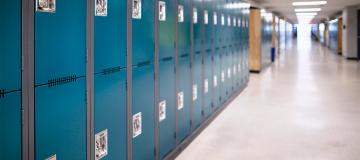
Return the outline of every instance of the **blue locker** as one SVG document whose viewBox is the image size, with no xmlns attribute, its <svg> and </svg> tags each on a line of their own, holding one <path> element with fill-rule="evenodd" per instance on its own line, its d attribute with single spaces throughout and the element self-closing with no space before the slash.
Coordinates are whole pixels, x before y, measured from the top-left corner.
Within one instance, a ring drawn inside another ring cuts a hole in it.
<svg viewBox="0 0 360 160">
<path fill-rule="evenodd" d="M 21 160 L 21 0 L 3 0 L 0 8 L 0 22 L 5 22 L 0 25 L 0 96 L 0 128 L 2 129 L 0 133 L 0 140 L 2 144 L 0 147 L 0 158 L 6 159 Z"/>
<path fill-rule="evenodd" d="M 193 1 L 193 18 L 193 42 L 193 54 L 193 66 L 192 70 L 193 72 L 193 84 L 192 89 L 193 95 L 192 99 L 193 99 L 192 119 L 193 129 L 194 129 L 200 126 L 204 112 L 203 109 L 203 89 L 204 91 L 203 82 L 203 72 L 202 68 L 203 62 L 202 47 L 203 47 L 202 43 L 203 37 L 203 8 L 202 1 Z"/>
<path fill-rule="evenodd" d="M 108 154 L 101 159 L 126 159 L 127 155 L 127 128 L 126 91 L 126 34 L 127 30 L 126 15 L 126 1 L 120 0 L 108 0 L 108 3 L 103 5 L 108 9 L 104 11 L 100 4 L 96 4 L 94 24 L 94 107 L 94 130 L 95 134 L 93 138 L 96 140 L 100 138 L 102 133 L 108 133 L 102 136 L 108 137 Z M 95 157 L 102 156 L 95 153 Z"/>
<path fill-rule="evenodd" d="M 47 6 L 41 6 L 44 4 L 37 4 L 35 16 L 35 108 L 36 112 L 35 117 L 35 150 L 36 159 L 45 159 L 56 155 L 58 159 L 86 159 L 86 63 L 86 0 L 74 1 L 68 0 L 64 0 L 54 4 L 50 4 Z M 68 149 L 70 145 L 72 149 Z"/>
<path fill-rule="evenodd" d="M 218 1 L 214 1 L 215 6 L 213 15 L 212 20 L 213 18 L 214 32 L 214 46 L 213 75 L 213 84 L 211 84 L 213 87 L 213 103 L 216 110 L 219 106 L 220 108 L 221 100 L 221 73 L 221 42 L 221 37 L 222 33 L 221 28 L 221 9 Z"/>
<path fill-rule="evenodd" d="M 211 115 L 213 108 L 213 86 L 210 84 L 213 84 L 213 60 L 212 62 L 213 56 L 213 1 L 203 1 L 204 10 L 203 12 L 204 22 L 203 20 L 204 25 L 204 29 L 203 44 L 203 49 L 204 63 L 203 68 L 204 76 L 203 83 L 204 91 L 203 89 L 204 105 L 204 116 L 207 117 Z"/>
<path fill-rule="evenodd" d="M 226 76 L 227 72 L 227 45 L 226 47 L 227 37 L 226 23 L 225 5 L 226 4 L 224 0 L 223 0 L 219 2 L 221 7 L 220 10 L 220 20 L 219 22 L 221 26 L 220 29 L 221 31 L 220 36 L 221 34 L 220 43 L 221 46 L 220 51 L 220 62 L 221 66 L 219 79 L 221 90 L 220 100 L 222 105 L 226 100 L 227 94 L 227 74 Z"/>
<path fill-rule="evenodd" d="M 160 159 L 163 159 L 176 145 L 176 137 L 174 136 L 176 133 L 176 99 L 175 62 L 175 28 L 177 12 L 176 0 L 163 0 L 159 2 L 159 44 L 157 44 L 159 48 L 159 100 L 158 104 L 159 110 L 159 130 L 159 139 Z"/>
<path fill-rule="evenodd" d="M 190 38 L 191 13 L 190 0 L 179 0 L 179 11 L 182 10 L 182 14 L 183 20 L 178 20 L 178 37 L 177 41 L 178 47 L 178 89 L 177 93 L 178 103 L 177 108 L 178 106 L 178 143 L 182 142 L 190 133 L 191 129 L 190 122 L 190 109 L 192 100 L 191 93 L 192 88 L 191 87 L 191 77 L 190 54 L 191 36 Z"/>
<path fill-rule="evenodd" d="M 133 65 L 132 74 L 132 101 L 133 123 L 133 143 L 132 154 L 133 160 L 139 160 L 146 159 L 151 160 L 155 158 L 154 152 L 155 148 L 155 109 L 155 90 L 154 86 L 155 82 L 154 80 L 155 72 L 154 58 L 155 54 L 155 18 L 155 12 L 158 8 L 155 0 L 133 0 L 132 17 L 132 67 Z"/>
</svg>

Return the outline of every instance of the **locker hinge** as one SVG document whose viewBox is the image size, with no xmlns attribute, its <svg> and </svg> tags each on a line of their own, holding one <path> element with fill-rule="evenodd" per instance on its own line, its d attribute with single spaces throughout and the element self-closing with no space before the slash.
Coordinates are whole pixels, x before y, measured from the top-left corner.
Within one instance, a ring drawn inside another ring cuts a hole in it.
<svg viewBox="0 0 360 160">
<path fill-rule="evenodd" d="M 48 84 L 47 82 L 48 87 L 53 87 L 59 85 L 61 85 L 69 83 L 76 82 L 77 78 L 79 78 L 75 75 L 70 75 L 72 76 L 69 76 L 58 78 L 48 80 Z"/>
<path fill-rule="evenodd" d="M 0 99 L 5 97 L 5 90 L 4 89 L 0 89 Z"/>
</svg>

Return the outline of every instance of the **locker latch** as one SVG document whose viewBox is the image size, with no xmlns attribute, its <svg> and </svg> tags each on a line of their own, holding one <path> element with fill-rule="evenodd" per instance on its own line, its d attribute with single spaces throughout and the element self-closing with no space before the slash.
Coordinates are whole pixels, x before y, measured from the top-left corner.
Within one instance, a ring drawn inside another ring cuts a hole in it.
<svg viewBox="0 0 360 160">
<path fill-rule="evenodd" d="M 4 89 L 0 89 L 0 98 L 4 98 L 5 96 L 5 90 Z"/>
<path fill-rule="evenodd" d="M 76 81 L 78 77 L 76 75 L 72 75 L 70 76 L 69 76 L 58 78 L 48 80 L 48 87 L 53 87 L 59 85 L 61 85 L 69 83 L 74 82 Z"/>
</svg>

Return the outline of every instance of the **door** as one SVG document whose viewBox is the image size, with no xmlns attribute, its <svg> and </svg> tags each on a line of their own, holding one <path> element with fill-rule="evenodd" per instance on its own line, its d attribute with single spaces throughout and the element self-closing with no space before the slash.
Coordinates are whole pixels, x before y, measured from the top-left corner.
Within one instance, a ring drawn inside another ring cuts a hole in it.
<svg viewBox="0 0 360 160">
<path fill-rule="evenodd" d="M 127 133 L 126 86 L 126 35 L 127 31 L 126 10 L 127 1 L 121 0 L 112 0 L 105 1 L 97 0 L 95 6 L 94 33 L 94 128 L 95 136 L 94 134 L 95 144 L 100 144 L 105 142 L 105 148 L 102 148 L 95 145 L 95 157 L 105 159 L 126 159 L 127 153 L 127 142 L 125 137 L 127 137 Z M 109 140 L 102 142 L 104 138 Z M 107 151 L 102 153 L 101 150 Z"/>
<path fill-rule="evenodd" d="M 175 65 L 175 28 L 177 12 L 176 0 L 160 0 L 158 8 L 159 15 L 158 19 L 159 23 L 158 33 L 159 39 L 158 43 L 159 51 L 159 88 L 158 102 L 159 120 L 159 139 L 160 159 L 164 159 L 167 154 L 175 147 L 176 143 L 176 102 Z"/>
<path fill-rule="evenodd" d="M 86 159 L 86 75 L 86 0 L 72 1 L 74 0 L 48 1 L 44 4 L 42 1 L 36 0 L 35 27 L 35 108 L 36 112 L 35 117 L 35 150 L 36 159 L 44 159 L 56 157 L 59 159 Z M 68 149 L 70 145 L 72 149 Z"/>
<path fill-rule="evenodd" d="M 5 23 L 0 24 L 0 98 L 0 126 L 1 130 L 0 135 L 0 155 L 1 159 L 6 159 L 21 160 L 21 86 L 21 0 L 4 0 L 0 6 L 0 21 Z"/>
</svg>

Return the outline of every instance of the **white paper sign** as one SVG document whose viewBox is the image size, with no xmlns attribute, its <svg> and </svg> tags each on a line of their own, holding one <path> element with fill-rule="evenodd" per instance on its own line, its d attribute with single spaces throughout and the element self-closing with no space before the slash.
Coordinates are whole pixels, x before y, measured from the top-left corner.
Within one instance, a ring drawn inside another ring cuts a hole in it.
<svg viewBox="0 0 360 160">
<path fill-rule="evenodd" d="M 184 93 L 183 92 L 179 92 L 178 95 L 178 110 L 181 110 L 184 106 Z"/>
<path fill-rule="evenodd" d="M 96 0 L 96 2 L 95 7 L 96 7 L 95 11 L 95 15 L 98 16 L 107 16 L 107 0 Z"/>
<path fill-rule="evenodd" d="M 95 135 L 95 160 L 99 160 L 106 156 L 108 153 L 108 133 L 107 129 Z"/>
<path fill-rule="evenodd" d="M 178 22 L 181 22 L 179 23 L 184 22 L 184 6 L 180 5 L 178 7 Z"/>
<path fill-rule="evenodd" d="M 218 83 L 217 82 L 217 75 L 214 75 L 213 82 L 214 80 L 214 85 L 213 83 L 214 87 L 217 87 Z"/>
<path fill-rule="evenodd" d="M 36 3 L 36 11 L 39 12 L 55 13 L 56 11 L 56 0 L 37 0 Z M 56 156 L 55 157 L 56 159 Z"/>
<path fill-rule="evenodd" d="M 206 10 L 204 10 L 204 24 L 208 24 L 208 11 Z"/>
<path fill-rule="evenodd" d="M 142 6 L 141 2 L 142 4 L 141 0 L 133 0 L 133 4 L 132 8 L 133 6 L 132 11 L 132 15 L 133 19 L 141 19 L 142 13 L 141 14 L 142 10 Z"/>
<path fill-rule="evenodd" d="M 193 86 L 193 101 L 196 101 L 197 99 L 197 92 L 198 94 L 197 90 L 197 86 L 195 83 Z"/>
<path fill-rule="evenodd" d="M 221 81 L 224 82 L 225 82 L 225 74 L 223 70 L 221 73 Z"/>
<path fill-rule="evenodd" d="M 231 69 L 229 67 L 227 73 L 228 73 L 228 77 L 230 80 L 231 76 Z"/>
<path fill-rule="evenodd" d="M 133 138 L 134 138 L 142 134 L 142 113 L 140 112 L 134 115 L 133 116 Z"/>
<path fill-rule="evenodd" d="M 209 90 L 208 87 L 208 79 L 205 79 L 204 82 L 204 93 L 207 94 Z"/>
<path fill-rule="evenodd" d="M 237 21 L 235 17 L 233 19 L 233 27 L 236 27 L 237 23 Z"/>
<path fill-rule="evenodd" d="M 224 26 L 225 24 L 225 19 L 224 14 L 221 14 L 221 25 Z"/>
<path fill-rule="evenodd" d="M 163 1 L 159 1 L 159 21 L 166 21 L 166 3 Z"/>
<path fill-rule="evenodd" d="M 161 122 L 166 119 L 166 101 L 161 101 L 159 104 L 159 121 Z"/>
<path fill-rule="evenodd" d="M 231 26 L 231 17 L 229 15 L 227 19 L 228 26 Z"/>
<path fill-rule="evenodd" d="M 217 25 L 217 13 L 215 11 L 213 14 L 213 19 L 214 25 Z"/>
<path fill-rule="evenodd" d="M 198 21 L 198 15 L 197 8 L 193 8 L 193 22 L 195 25 Z"/>
</svg>

